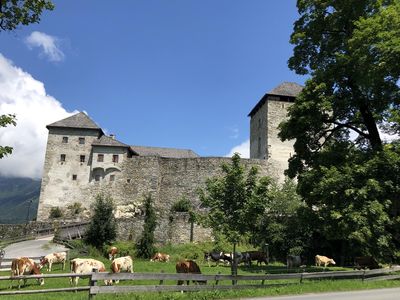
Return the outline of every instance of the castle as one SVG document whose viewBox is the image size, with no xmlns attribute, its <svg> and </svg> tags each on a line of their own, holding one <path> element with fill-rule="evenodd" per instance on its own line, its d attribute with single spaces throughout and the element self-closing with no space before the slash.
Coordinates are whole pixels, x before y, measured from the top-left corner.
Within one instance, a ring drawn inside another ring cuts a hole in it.
<svg viewBox="0 0 400 300">
<path fill-rule="evenodd" d="M 78 220 L 88 218 L 91 204 L 98 193 L 107 193 L 112 197 L 116 205 L 116 218 L 128 220 L 141 219 L 144 195 L 151 193 L 158 215 L 160 228 L 171 227 L 170 211 L 174 203 L 183 197 L 189 199 L 196 208 L 200 206 L 196 189 L 203 187 L 206 179 L 219 174 L 222 162 L 230 162 L 230 158 L 218 157 L 201 157 L 191 150 L 127 145 L 119 141 L 113 136 L 107 136 L 101 128 L 83 112 L 48 125 L 49 130 L 37 217 L 37 221 L 47 221 L 53 208 L 60 208 L 65 219 Z M 287 110 L 302 88 L 299 84 L 285 82 L 267 93 L 250 112 L 250 159 L 241 159 L 246 167 L 257 165 L 260 175 L 269 175 L 280 181 L 284 180 L 283 172 L 287 167 L 287 161 L 294 147 L 291 142 L 281 142 L 277 136 L 279 123 L 286 118 Z M 167 234 L 164 230 L 159 239 L 168 240 Z M 75 212 L 73 208 L 80 208 L 79 213 Z M 129 231 L 136 231 L 133 226 Z"/>
</svg>

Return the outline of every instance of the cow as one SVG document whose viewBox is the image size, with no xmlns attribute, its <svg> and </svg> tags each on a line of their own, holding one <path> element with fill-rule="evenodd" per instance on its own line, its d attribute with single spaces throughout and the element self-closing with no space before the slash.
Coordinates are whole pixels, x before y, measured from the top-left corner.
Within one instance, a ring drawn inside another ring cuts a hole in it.
<svg viewBox="0 0 400 300">
<path fill-rule="evenodd" d="M 325 269 L 329 264 L 336 265 L 335 261 L 332 259 L 325 256 L 316 255 L 315 258 L 315 265 L 319 267 L 319 266 L 323 265 Z"/>
<path fill-rule="evenodd" d="M 303 261 L 301 256 L 295 255 L 288 255 L 287 258 L 287 269 L 299 268 L 300 267 L 304 264 L 302 264 Z"/>
<path fill-rule="evenodd" d="M 363 256 L 359 257 L 355 257 L 354 262 L 354 269 L 366 269 L 364 268 L 373 269 L 378 269 L 379 267 L 379 265 L 375 258 L 371 256 Z"/>
<path fill-rule="evenodd" d="M 80 274 L 93 272 L 93 269 L 97 269 L 99 273 L 100 272 L 104 272 L 106 271 L 105 267 L 103 263 L 97 260 L 93 259 L 89 259 L 75 258 L 70 261 L 70 268 L 72 273 Z M 79 277 L 75 277 L 75 278 L 70 277 L 70 284 L 75 283 L 75 286 L 77 286 Z M 105 283 L 108 284 L 107 280 Z"/>
<path fill-rule="evenodd" d="M 233 262 L 232 261 L 232 256 L 233 255 L 222 252 L 213 251 L 211 252 L 205 252 L 204 255 L 204 260 L 208 262 L 208 266 L 210 267 L 211 266 L 210 262 L 213 261 L 216 263 L 215 266 L 219 266 L 219 262 L 223 262 L 226 264 Z"/>
<path fill-rule="evenodd" d="M 176 272 L 179 273 L 188 273 L 201 274 L 200 268 L 199 267 L 195 261 L 191 260 L 180 260 L 176 265 Z M 193 280 L 193 283 L 195 283 L 203 285 L 207 283 L 206 281 L 197 281 Z M 178 285 L 181 285 L 185 282 L 182 280 L 178 280 Z M 189 285 L 189 279 L 187 282 L 187 285 Z"/>
<path fill-rule="evenodd" d="M 243 260 L 247 265 L 251 266 L 251 264 L 253 260 L 257 260 L 257 265 L 261 265 L 263 261 L 266 264 L 264 265 L 268 265 L 268 258 L 266 253 L 261 251 L 245 251 L 247 252 L 242 252 Z"/>
<path fill-rule="evenodd" d="M 110 261 L 111 261 L 116 258 L 116 254 L 117 255 L 119 251 L 117 247 L 113 246 L 111 246 L 108 251 L 108 257 Z"/>
<path fill-rule="evenodd" d="M 62 263 L 62 270 L 65 270 L 65 265 L 67 257 L 67 253 L 65 252 L 55 252 L 57 253 L 52 253 L 45 256 L 40 259 L 40 268 L 41 268 L 47 264 L 47 271 L 50 271 L 51 273 L 52 264 L 55 263 Z"/>
<path fill-rule="evenodd" d="M 19 257 L 21 258 L 16 258 L 12 260 L 11 267 L 11 277 L 23 275 L 41 275 L 40 269 L 39 268 L 35 262 L 31 259 L 27 257 Z M 44 285 L 44 279 L 42 278 L 38 278 L 37 280 L 40 285 Z M 22 279 L 18 279 L 18 289 L 20 289 Z M 27 279 L 24 279 L 24 285 L 26 285 Z"/>
<path fill-rule="evenodd" d="M 149 260 L 152 262 L 156 261 L 163 262 L 169 262 L 170 256 L 170 255 L 163 253 L 157 252 L 159 253 L 157 253 Z"/>
<path fill-rule="evenodd" d="M 111 264 L 111 272 L 114 273 L 126 272 L 133 273 L 133 261 L 131 257 L 132 256 L 123 256 L 125 257 L 120 257 L 113 260 Z M 110 285 L 114 282 L 111 280 L 106 284 Z M 113 281 L 117 284 L 119 283 L 119 280 L 117 280 Z"/>
</svg>

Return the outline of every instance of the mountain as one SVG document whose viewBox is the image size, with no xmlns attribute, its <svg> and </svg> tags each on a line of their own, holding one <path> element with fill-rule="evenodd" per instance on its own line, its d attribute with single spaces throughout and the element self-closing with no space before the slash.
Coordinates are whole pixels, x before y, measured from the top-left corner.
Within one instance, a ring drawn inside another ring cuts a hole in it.
<svg viewBox="0 0 400 300">
<path fill-rule="evenodd" d="M 36 216 L 40 191 L 41 181 L 28 178 L 14 178 L 0 177 L 0 224 L 10 224 L 23 223 L 27 222 L 27 218 L 32 221 Z M 29 210 L 29 216 L 28 213 L 28 208 Z"/>
</svg>

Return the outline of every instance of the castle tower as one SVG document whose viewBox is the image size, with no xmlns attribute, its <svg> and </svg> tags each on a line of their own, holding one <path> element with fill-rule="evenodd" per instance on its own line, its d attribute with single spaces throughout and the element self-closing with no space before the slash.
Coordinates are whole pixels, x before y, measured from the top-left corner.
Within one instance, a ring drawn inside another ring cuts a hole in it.
<svg viewBox="0 0 400 300">
<path fill-rule="evenodd" d="M 281 122 L 287 118 L 287 110 L 294 102 L 296 97 L 301 91 L 303 87 L 296 83 L 288 82 L 284 82 L 264 95 L 248 115 L 250 118 L 250 158 L 262 159 L 266 159 L 274 166 L 275 172 L 282 181 L 284 177 L 283 172 L 288 168 L 288 160 L 293 152 L 293 141 L 288 141 L 282 142 L 278 136 L 279 131 L 278 127 Z"/>
<path fill-rule="evenodd" d="M 92 143 L 98 140 L 100 136 L 104 135 L 102 129 L 96 124 L 84 113 L 81 112 L 68 118 L 58 121 L 47 126 L 49 131 L 41 187 L 37 220 L 40 221 L 48 220 L 50 211 L 52 207 L 65 207 L 75 202 L 82 203 L 81 187 L 87 185 L 91 177 Z M 69 199 L 70 203 L 66 203 L 65 199 Z"/>
</svg>

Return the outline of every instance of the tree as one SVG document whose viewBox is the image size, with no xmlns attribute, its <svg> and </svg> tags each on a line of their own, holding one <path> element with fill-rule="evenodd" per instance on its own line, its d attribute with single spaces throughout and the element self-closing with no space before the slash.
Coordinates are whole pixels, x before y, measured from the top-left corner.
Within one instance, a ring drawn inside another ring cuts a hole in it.
<svg viewBox="0 0 400 300">
<path fill-rule="evenodd" d="M 351 252 L 355 254 L 372 254 L 382 258 L 397 258 L 396 249 L 400 244 L 397 216 L 400 212 L 398 191 L 400 186 L 398 172 L 400 163 L 397 143 L 387 144 L 382 140 L 379 130 L 399 134 L 400 79 L 400 0 L 350 0 L 346 1 L 324 0 L 298 0 L 297 5 L 301 17 L 295 23 L 291 43 L 295 45 L 294 54 L 289 60 L 289 67 L 299 74 L 308 74 L 310 78 L 299 96 L 289 110 L 289 119 L 280 125 L 282 140 L 295 139 L 294 147 L 295 153 L 289 161 L 288 176 L 298 178 L 298 190 L 319 225 L 314 233 L 324 246 L 344 253 Z"/>
<path fill-rule="evenodd" d="M 382 142 L 378 128 L 399 132 L 398 113 L 400 103 L 399 98 L 400 88 L 398 84 L 400 69 L 398 62 L 400 58 L 400 0 L 379 1 L 373 0 L 326 1 L 318 0 L 298 0 L 297 5 L 301 17 L 295 22 L 291 43 L 295 45 L 294 54 L 289 60 L 289 67 L 297 73 L 311 75 L 303 91 L 289 111 L 289 120 L 281 125 L 281 139 L 297 139 L 294 146 L 296 154 L 290 159 L 290 168 L 288 174 L 292 177 L 309 168 L 324 145 L 336 141 L 346 141 L 353 146 L 360 148 L 368 148 L 375 152 L 382 150 Z"/>
<path fill-rule="evenodd" d="M 102 249 L 106 244 L 110 244 L 116 237 L 116 221 L 114 215 L 114 204 L 112 198 L 108 195 L 98 194 L 93 205 L 93 209 L 94 213 L 91 219 L 85 238 L 86 242 L 91 245 L 98 249 Z"/>
<path fill-rule="evenodd" d="M 138 242 L 137 247 L 137 256 L 144 258 L 151 258 L 155 252 L 154 241 L 154 234 L 157 223 L 156 222 L 156 216 L 151 196 L 150 194 L 145 197 L 145 208 L 144 206 L 145 216 L 144 225 L 142 235 Z"/>
<path fill-rule="evenodd" d="M 221 164 L 222 176 L 207 179 L 205 189 L 199 191 L 200 199 L 204 207 L 209 208 L 203 220 L 206 226 L 211 227 L 214 232 L 220 232 L 226 236 L 229 242 L 233 244 L 233 253 L 235 253 L 237 242 L 244 236 L 257 230 L 267 202 L 268 190 L 271 180 L 267 177 L 257 178 L 258 171 L 255 167 L 251 167 L 246 175 L 245 169 L 241 164 L 239 155 L 235 153 L 232 158 L 232 164 Z M 232 275 L 237 274 L 237 269 L 236 260 L 232 264 Z"/>
<path fill-rule="evenodd" d="M 51 1 L 47 0 L 0 0 L 0 30 L 7 31 L 11 31 L 16 29 L 20 25 L 28 25 L 32 23 L 39 23 L 41 14 L 45 10 L 54 10 L 54 5 Z"/>
<path fill-rule="evenodd" d="M 3 127 L 5 127 L 9 125 L 16 125 L 15 117 L 16 116 L 11 114 L 8 114 L 4 115 L 0 115 L 0 128 Z M 13 148 L 9 146 L 1 146 L 0 144 L 0 159 L 7 155 L 12 153 Z"/>
</svg>

